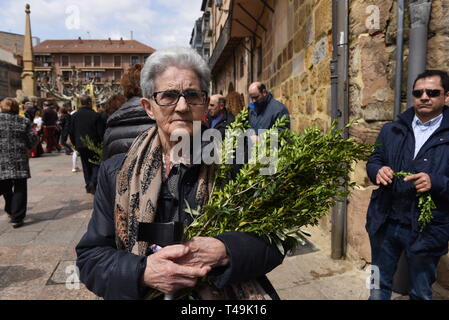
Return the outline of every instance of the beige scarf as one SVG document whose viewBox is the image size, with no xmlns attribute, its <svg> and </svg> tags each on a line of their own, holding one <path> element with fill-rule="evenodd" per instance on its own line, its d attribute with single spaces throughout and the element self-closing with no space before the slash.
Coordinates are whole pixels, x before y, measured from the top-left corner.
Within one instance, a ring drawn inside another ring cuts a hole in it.
<svg viewBox="0 0 449 320">
<path fill-rule="evenodd" d="M 156 125 L 136 138 L 126 156 L 117 176 L 116 184 L 115 207 L 114 211 L 116 228 L 116 242 L 118 250 L 125 250 L 131 253 L 137 241 L 138 226 L 139 222 L 150 223 L 154 221 L 157 210 L 157 205 L 162 182 L 162 148 Z M 209 165 L 201 165 L 200 172 L 198 179 L 198 188 L 196 194 L 196 205 L 202 205 L 207 201 L 213 185 L 213 166 Z M 137 251 L 139 255 L 148 255 L 148 248 L 150 244 L 141 241 L 137 243 Z"/>
</svg>

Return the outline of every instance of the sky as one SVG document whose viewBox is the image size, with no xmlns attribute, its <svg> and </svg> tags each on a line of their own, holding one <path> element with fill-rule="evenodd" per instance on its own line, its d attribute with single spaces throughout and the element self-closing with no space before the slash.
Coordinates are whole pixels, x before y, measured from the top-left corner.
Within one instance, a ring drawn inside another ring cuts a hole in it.
<svg viewBox="0 0 449 320">
<path fill-rule="evenodd" d="M 131 30 L 133 34 L 133 39 L 157 49 L 175 45 L 188 46 L 195 20 L 202 16 L 201 7 L 202 0 L 25 0 L 0 0 L 0 31 L 23 34 L 25 29 L 25 4 L 29 3 L 31 7 L 31 24 L 33 37 L 39 37 L 41 41 L 52 39 L 76 39 L 80 37 L 84 39 L 109 39 L 117 40 L 122 37 L 125 41 L 131 39 Z"/>
</svg>

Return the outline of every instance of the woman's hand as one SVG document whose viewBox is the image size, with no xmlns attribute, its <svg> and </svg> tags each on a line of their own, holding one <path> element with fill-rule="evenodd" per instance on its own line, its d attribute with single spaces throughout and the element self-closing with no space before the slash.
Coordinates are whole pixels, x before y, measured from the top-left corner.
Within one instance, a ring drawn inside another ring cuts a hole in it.
<svg viewBox="0 0 449 320">
<path fill-rule="evenodd" d="M 227 254 L 226 249 L 224 245 L 220 240 L 210 237 L 194 237 L 189 241 L 183 244 L 190 249 L 190 252 L 181 258 L 176 260 L 178 264 L 179 263 L 183 265 L 190 266 L 206 267 L 207 266 L 213 267 L 224 266 L 230 263 Z"/>
<path fill-rule="evenodd" d="M 164 293 L 169 294 L 173 293 L 183 288 L 195 286 L 197 278 L 205 276 L 211 269 L 209 266 L 185 265 L 181 265 L 174 261 L 177 259 L 181 259 L 191 253 L 190 248 L 184 245 L 171 245 L 163 248 L 157 252 L 147 257 L 147 265 L 143 277 L 143 283 Z"/>
</svg>

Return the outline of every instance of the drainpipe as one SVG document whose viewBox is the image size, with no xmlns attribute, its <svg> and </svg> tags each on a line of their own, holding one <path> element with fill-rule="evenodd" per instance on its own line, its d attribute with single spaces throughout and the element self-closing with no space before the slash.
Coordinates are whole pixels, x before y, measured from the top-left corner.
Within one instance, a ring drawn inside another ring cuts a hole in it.
<svg viewBox="0 0 449 320">
<path fill-rule="evenodd" d="M 410 3 L 410 9 L 411 27 L 410 31 L 409 58 L 408 72 L 407 91 L 407 107 L 412 106 L 413 102 L 412 92 L 413 88 L 413 84 L 416 77 L 426 69 L 427 38 L 429 21 L 432 2 L 425 0 L 418 0 Z"/>
<path fill-rule="evenodd" d="M 349 55 L 348 42 L 349 24 L 348 20 L 349 12 L 349 5 L 348 0 L 336 0 L 332 2 L 332 26 L 333 48 L 333 55 L 331 65 L 331 115 L 333 120 L 338 120 L 338 127 L 341 129 L 345 127 L 349 119 L 349 94 L 348 71 L 348 65 Z M 331 255 L 332 259 L 344 259 L 346 254 L 347 236 L 347 198 L 341 198 L 335 205 L 332 212 L 331 249 Z M 348 129 L 344 129 L 344 138 L 349 138 Z"/>
<path fill-rule="evenodd" d="M 396 41 L 397 45 L 396 50 L 396 68 L 395 91 L 395 99 L 394 108 L 393 119 L 394 121 L 401 112 L 401 96 L 402 80 L 403 58 L 403 45 L 404 41 L 403 36 L 404 14 L 404 0 L 398 0 L 397 5 L 397 26 Z"/>
</svg>

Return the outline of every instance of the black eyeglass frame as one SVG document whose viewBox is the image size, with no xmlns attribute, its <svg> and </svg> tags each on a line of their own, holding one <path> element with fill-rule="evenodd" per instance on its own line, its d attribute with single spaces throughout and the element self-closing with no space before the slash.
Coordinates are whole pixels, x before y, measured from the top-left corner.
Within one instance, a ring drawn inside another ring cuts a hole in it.
<svg viewBox="0 0 449 320">
<path fill-rule="evenodd" d="M 441 94 L 442 89 L 416 89 L 412 91 L 412 95 L 416 98 L 421 98 L 425 91 L 428 97 L 431 98 L 439 97 Z"/>
<path fill-rule="evenodd" d="M 174 106 L 179 102 L 181 95 L 185 99 L 187 104 L 195 106 L 202 106 L 206 105 L 207 100 L 208 96 L 208 92 L 204 90 L 186 90 L 182 92 L 180 92 L 176 90 L 164 90 L 166 91 L 162 91 L 154 92 L 151 97 L 159 106 L 164 107 Z M 157 100 L 156 98 L 159 93 L 163 93 L 165 92 L 170 92 L 174 93 L 177 92 L 177 97 L 176 101 L 170 104 L 160 104 Z M 204 99 L 203 103 L 198 104 L 194 103 L 190 103 L 187 99 L 185 95 L 188 92 L 200 92 L 204 94 Z"/>
</svg>

